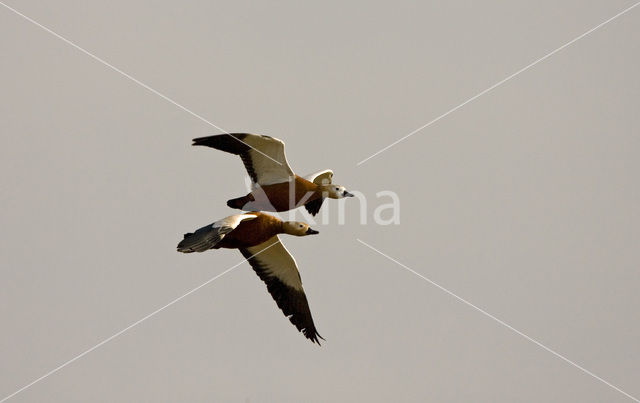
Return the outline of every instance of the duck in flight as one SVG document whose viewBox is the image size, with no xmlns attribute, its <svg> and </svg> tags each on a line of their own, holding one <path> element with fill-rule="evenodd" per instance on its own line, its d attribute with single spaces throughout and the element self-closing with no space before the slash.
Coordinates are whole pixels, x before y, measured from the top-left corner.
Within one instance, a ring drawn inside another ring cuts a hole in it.
<svg viewBox="0 0 640 403">
<path fill-rule="evenodd" d="M 280 309 L 306 338 L 320 345 L 319 339 L 322 339 L 315 327 L 296 262 L 292 256 L 280 241 L 278 234 L 288 234 L 298 236 L 305 236 L 319 233 L 303 222 L 283 221 L 273 216 L 259 212 L 251 212 L 230 216 L 203 227 L 192 233 L 187 233 L 177 247 L 178 252 L 190 253 L 222 248 L 239 249 L 262 281 L 266 283 L 267 289 Z"/>
<path fill-rule="evenodd" d="M 274 211 L 278 212 L 287 211 L 302 205 L 313 215 L 317 214 L 326 198 L 338 199 L 346 197 L 354 197 L 343 186 L 332 184 L 333 171 L 329 170 L 320 171 L 305 177 L 300 177 L 293 172 L 286 159 L 283 141 L 269 136 L 241 133 L 231 133 L 197 138 L 193 140 L 193 145 L 210 147 L 240 156 L 253 183 L 253 191 L 245 196 L 226 201 L 229 207 L 244 210 Z"/>
</svg>

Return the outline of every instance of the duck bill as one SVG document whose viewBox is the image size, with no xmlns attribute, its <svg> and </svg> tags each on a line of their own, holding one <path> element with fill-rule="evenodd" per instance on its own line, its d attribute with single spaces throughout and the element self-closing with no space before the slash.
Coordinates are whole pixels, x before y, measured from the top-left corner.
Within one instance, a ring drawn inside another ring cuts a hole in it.
<svg viewBox="0 0 640 403">
<path fill-rule="evenodd" d="M 310 228 L 308 228 L 308 230 L 306 232 L 307 235 L 319 234 L 319 231 L 314 230 Z"/>
</svg>

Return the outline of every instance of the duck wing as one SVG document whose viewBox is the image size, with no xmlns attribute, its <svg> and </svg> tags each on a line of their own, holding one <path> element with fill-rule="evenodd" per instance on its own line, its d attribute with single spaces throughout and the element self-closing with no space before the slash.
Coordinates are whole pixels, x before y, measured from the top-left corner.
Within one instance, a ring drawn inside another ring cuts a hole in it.
<svg viewBox="0 0 640 403">
<path fill-rule="evenodd" d="M 322 339 L 315 327 L 296 262 L 293 257 L 279 240 L 278 236 L 274 236 L 265 242 L 256 246 L 247 248 L 240 248 L 241 252 L 253 268 L 256 273 L 267 286 L 268 291 L 284 314 L 298 330 L 303 333 L 305 337 L 320 345 L 318 338 Z"/>
<path fill-rule="evenodd" d="M 326 169 L 306 176 L 303 178 L 314 183 L 318 185 L 324 185 L 332 183 L 333 171 L 330 169 Z M 314 200 L 305 204 L 305 208 L 308 212 L 314 216 L 318 213 L 325 199 L 324 197 Z"/>
<path fill-rule="evenodd" d="M 289 181 L 294 174 L 287 161 L 284 148 L 284 142 L 278 139 L 268 136 L 243 133 L 231 133 L 197 138 L 193 140 L 193 145 L 210 147 L 240 156 L 244 164 L 247 171 L 253 182 L 262 186 L 285 182 Z"/>
<path fill-rule="evenodd" d="M 334 174 L 331 169 L 326 169 L 306 176 L 303 178 L 314 183 L 318 185 L 328 184 L 332 184 L 332 178 Z"/>
<path fill-rule="evenodd" d="M 212 248 L 224 238 L 224 236 L 234 230 L 242 221 L 254 219 L 258 216 L 254 214 L 240 214 L 230 216 L 203 227 L 192 233 L 188 233 L 184 234 L 184 238 L 177 246 L 177 250 L 184 253 L 203 252 Z"/>
<path fill-rule="evenodd" d="M 322 197 L 317 199 L 316 199 L 309 202 L 304 205 L 306 210 L 313 216 L 317 215 L 325 199 L 326 198 Z"/>
</svg>

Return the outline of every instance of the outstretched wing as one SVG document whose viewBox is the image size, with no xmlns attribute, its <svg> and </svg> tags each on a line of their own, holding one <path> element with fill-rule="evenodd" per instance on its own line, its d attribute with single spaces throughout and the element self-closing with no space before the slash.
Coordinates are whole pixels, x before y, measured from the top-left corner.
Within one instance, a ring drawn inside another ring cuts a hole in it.
<svg viewBox="0 0 640 403">
<path fill-rule="evenodd" d="M 242 221 L 257 218 L 256 214 L 240 214 L 227 217 L 197 230 L 193 233 L 184 234 L 184 239 L 177 245 L 177 250 L 184 253 L 203 252 L 212 248 L 223 239 L 225 235 L 234 230 Z"/>
<path fill-rule="evenodd" d="M 286 159 L 284 147 L 284 142 L 278 139 L 268 136 L 243 133 L 230 133 L 193 139 L 193 145 L 197 145 L 210 147 L 240 156 L 252 181 L 262 186 L 289 181 L 294 174 Z"/>
<path fill-rule="evenodd" d="M 318 338 L 322 339 L 315 327 L 299 273 L 295 260 L 280 241 L 277 235 L 257 246 L 239 249 L 251 265 L 262 281 L 267 285 L 267 289 L 281 310 L 304 336 L 314 342 L 320 344 Z"/>
</svg>

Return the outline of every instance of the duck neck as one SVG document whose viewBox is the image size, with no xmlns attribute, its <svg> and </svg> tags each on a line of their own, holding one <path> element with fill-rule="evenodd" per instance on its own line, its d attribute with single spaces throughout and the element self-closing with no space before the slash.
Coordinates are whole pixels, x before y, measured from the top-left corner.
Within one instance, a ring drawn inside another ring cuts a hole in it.
<svg viewBox="0 0 640 403">
<path fill-rule="evenodd" d="M 328 190 L 326 185 L 316 185 L 316 188 L 314 193 L 314 197 L 315 199 L 320 198 L 327 198 L 328 196 Z"/>
<path fill-rule="evenodd" d="M 285 222 L 281 220 L 279 220 L 279 224 L 276 228 L 276 232 L 275 235 L 281 234 L 285 234 L 286 232 L 284 226 Z"/>
</svg>

